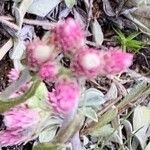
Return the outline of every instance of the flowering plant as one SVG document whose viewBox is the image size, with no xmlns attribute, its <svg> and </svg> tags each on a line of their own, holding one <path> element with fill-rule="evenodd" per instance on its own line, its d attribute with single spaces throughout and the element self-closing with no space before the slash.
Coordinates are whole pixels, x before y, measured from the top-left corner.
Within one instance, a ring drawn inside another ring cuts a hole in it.
<svg viewBox="0 0 150 150">
<path fill-rule="evenodd" d="M 26 66 L 32 75 L 34 77 L 42 83 L 38 85 L 34 91 L 34 93 L 31 86 L 34 86 L 34 80 L 27 81 L 16 91 L 11 95 L 15 100 L 12 108 L 1 110 L 4 117 L 3 121 L 6 127 L 6 129 L 0 132 L 0 145 L 3 146 L 25 143 L 33 139 L 40 143 L 48 142 L 61 143 L 59 135 L 61 135 L 62 131 L 65 132 L 66 127 L 72 122 L 77 114 L 85 117 L 80 121 L 78 132 L 80 128 L 80 125 L 86 116 L 98 122 L 98 120 L 96 112 L 105 101 L 100 101 L 100 99 L 104 97 L 103 93 L 99 93 L 95 90 L 91 92 L 96 94 L 99 99 L 88 99 L 89 95 L 85 93 L 86 89 L 85 84 L 87 80 L 93 79 L 99 76 L 115 75 L 126 70 L 132 63 L 133 55 L 128 53 L 122 52 L 122 50 L 115 47 L 111 47 L 106 50 L 89 47 L 85 43 L 86 35 L 80 24 L 73 19 L 70 18 L 64 21 L 59 21 L 50 33 L 51 33 L 46 42 L 42 39 L 35 38 L 33 41 L 28 44 L 26 51 Z M 14 69 L 8 75 L 10 82 L 16 82 L 22 77 L 20 77 L 23 71 Z M 23 103 L 17 101 L 17 97 L 24 99 Z M 62 61 L 67 59 L 67 62 Z M 33 93 L 28 96 L 28 93 Z M 67 63 L 66 67 L 65 63 Z"/>
</svg>

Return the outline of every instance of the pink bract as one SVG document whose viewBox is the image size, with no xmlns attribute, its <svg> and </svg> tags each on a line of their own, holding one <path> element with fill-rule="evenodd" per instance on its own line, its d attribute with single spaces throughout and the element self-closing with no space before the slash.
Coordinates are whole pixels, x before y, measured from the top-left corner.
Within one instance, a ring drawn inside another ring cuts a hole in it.
<svg viewBox="0 0 150 150">
<path fill-rule="evenodd" d="M 80 88 L 77 82 L 66 79 L 62 79 L 60 80 L 56 83 L 55 88 L 52 92 L 49 92 L 49 101 L 50 105 L 52 105 L 55 111 L 59 112 L 60 113 L 64 113 L 64 114 L 68 113 L 72 110 L 76 103 L 79 99 L 80 92 Z"/>
<path fill-rule="evenodd" d="M 18 69 L 12 68 L 8 74 L 9 75 L 7 75 L 9 79 L 7 80 L 10 82 L 16 81 L 19 77 L 20 76 L 20 72 L 17 70 Z"/>
<path fill-rule="evenodd" d="M 10 146 L 20 144 L 26 141 L 28 137 L 24 136 L 23 133 L 16 130 L 4 130 L 6 131 L 2 131 L 0 134 L 0 142 L 1 146 L 6 147 L 6 146 Z"/>
<path fill-rule="evenodd" d="M 0 143 L 2 146 L 6 146 L 11 145 L 20 144 L 27 141 L 32 135 L 32 128 L 36 125 L 37 125 L 40 119 L 39 115 L 37 111 L 29 108 L 28 107 L 27 105 L 21 105 L 14 108 L 13 108 L 7 112 L 4 113 L 4 122 L 6 126 L 6 130 L 0 132 Z"/>
<path fill-rule="evenodd" d="M 130 67 L 133 61 L 133 54 L 128 53 L 124 52 L 120 49 L 111 47 L 110 49 L 109 47 L 109 51 L 105 53 L 104 58 L 105 65 L 104 66 L 104 70 L 105 74 L 116 74 L 124 71 L 129 67 Z"/>
<path fill-rule="evenodd" d="M 103 65 L 103 52 L 98 51 L 97 49 L 89 48 L 83 48 L 76 54 L 71 66 L 73 71 L 79 76 L 83 76 L 88 78 L 92 78 L 96 77 L 100 72 L 101 74 L 101 72 Z"/>
<path fill-rule="evenodd" d="M 54 46 L 45 44 L 44 42 L 37 38 L 38 39 L 34 39 L 31 43 L 28 44 L 27 49 L 27 57 L 28 65 L 32 67 L 38 67 L 47 61 L 52 57 L 52 51 L 54 50 Z"/>
<path fill-rule="evenodd" d="M 56 42 L 60 48 L 62 48 L 64 52 L 69 52 L 74 53 L 76 50 L 84 45 L 84 33 L 82 29 L 81 28 L 80 24 L 75 21 L 74 19 L 68 18 L 67 20 L 58 22 L 58 23 L 55 28 L 54 30 L 54 34 Z"/>
<path fill-rule="evenodd" d="M 15 107 L 10 110 L 9 111 L 4 113 L 3 116 L 4 114 L 4 122 L 7 128 L 10 129 L 26 128 L 31 126 L 35 124 L 36 124 L 39 119 L 39 117 L 38 113 L 34 110 L 27 107 L 29 106 L 25 105 L 20 106 L 22 105 Z"/>
<path fill-rule="evenodd" d="M 39 70 L 39 77 L 40 75 L 41 79 L 46 80 L 51 80 L 55 79 L 58 72 L 58 68 L 55 62 L 53 62 L 55 61 L 51 62 L 50 61 L 46 63 L 41 66 Z"/>
</svg>

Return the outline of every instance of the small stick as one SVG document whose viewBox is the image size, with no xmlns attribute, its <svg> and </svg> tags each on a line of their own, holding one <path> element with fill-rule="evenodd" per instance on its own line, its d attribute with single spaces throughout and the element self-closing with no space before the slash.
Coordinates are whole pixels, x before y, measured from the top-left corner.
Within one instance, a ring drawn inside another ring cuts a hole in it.
<svg viewBox="0 0 150 150">
<path fill-rule="evenodd" d="M 13 43 L 12 39 L 10 39 L 4 44 L 6 45 L 3 45 L 0 49 L 0 61 L 2 59 L 9 50 L 9 48 L 10 50 L 13 45 Z"/>
<path fill-rule="evenodd" d="M 45 21 L 36 20 L 30 19 L 23 19 L 23 23 L 33 25 L 43 26 L 47 26 L 54 27 L 55 23 L 53 23 Z M 6 21 L 10 20 L 8 21 L 14 21 L 14 18 L 13 17 L 5 16 L 0 16 L 0 20 L 3 19 L 4 20 L 8 20 Z"/>
<path fill-rule="evenodd" d="M 9 27 L 18 31 L 19 29 L 19 27 L 13 23 L 7 20 L 6 20 L 2 17 L 0 17 L 0 21 L 3 25 L 4 24 Z"/>
</svg>

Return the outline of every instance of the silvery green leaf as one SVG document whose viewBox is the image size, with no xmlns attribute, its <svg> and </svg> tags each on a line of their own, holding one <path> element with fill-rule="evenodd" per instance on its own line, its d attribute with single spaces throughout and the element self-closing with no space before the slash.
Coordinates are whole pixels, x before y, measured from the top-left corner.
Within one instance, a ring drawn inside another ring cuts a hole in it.
<svg viewBox="0 0 150 150">
<path fill-rule="evenodd" d="M 102 0 L 103 4 L 103 9 L 105 13 L 109 16 L 111 16 L 111 17 L 116 15 L 113 9 L 109 0 Z"/>
<path fill-rule="evenodd" d="M 123 140 L 117 133 L 116 131 L 112 136 L 111 135 L 109 140 L 113 142 L 118 143 L 122 145 L 123 144 Z"/>
<path fill-rule="evenodd" d="M 40 99 L 43 100 L 47 99 L 48 95 L 48 91 L 46 86 L 42 81 L 39 87 L 38 87 L 36 91 L 34 96 L 35 96 Z"/>
<path fill-rule="evenodd" d="M 92 136 L 101 137 L 109 138 L 109 141 L 111 141 L 121 144 L 123 143 L 122 140 L 117 133 L 117 130 L 113 129 L 115 128 L 112 128 L 110 124 L 108 124 L 100 128 L 94 129 L 96 130 L 91 133 Z"/>
<path fill-rule="evenodd" d="M 21 60 L 23 54 L 26 48 L 24 44 L 24 43 L 25 42 L 20 39 L 16 39 L 14 42 L 14 46 L 13 51 L 11 57 L 12 60 Z"/>
<path fill-rule="evenodd" d="M 24 25 L 20 31 L 19 33 L 18 31 L 18 37 L 23 41 L 27 40 L 32 41 L 32 40 L 34 36 L 34 27 L 30 25 Z"/>
<path fill-rule="evenodd" d="M 125 129 L 127 136 L 126 134 L 127 139 L 129 139 L 127 142 L 129 150 L 130 149 L 132 149 L 131 144 L 132 138 L 130 138 L 132 134 L 133 128 L 132 130 L 132 125 L 129 121 L 125 119 L 126 120 L 122 120 L 122 123 Z"/>
<path fill-rule="evenodd" d="M 31 97 L 35 94 L 35 92 L 41 81 L 39 80 L 35 77 L 33 79 L 33 83 L 32 85 L 27 92 L 26 92 L 22 95 L 16 98 L 5 99 L 1 99 L 0 102 L 0 113 L 2 113 L 9 110 L 10 108 L 15 107 L 15 106 L 25 102 Z"/>
<path fill-rule="evenodd" d="M 59 15 L 59 19 L 63 19 L 67 17 L 71 11 L 67 6 L 64 10 L 60 11 Z"/>
<path fill-rule="evenodd" d="M 111 135 L 113 133 L 115 129 L 110 126 L 112 125 L 108 124 L 102 127 L 97 129 L 91 133 L 92 136 L 101 137 L 107 137 Z"/>
<path fill-rule="evenodd" d="M 28 100 L 28 105 L 30 105 L 30 107 L 39 107 L 45 109 L 47 109 L 47 104 L 46 106 L 45 100 L 47 99 L 48 95 L 48 91 L 45 84 L 42 82 L 41 82 L 39 86 L 36 90 L 34 95 Z"/>
<path fill-rule="evenodd" d="M 51 125 L 56 126 L 57 126 L 63 123 L 61 122 L 63 121 L 60 117 L 56 116 L 51 116 L 44 125 L 45 127 L 49 126 L 53 126 Z"/>
<path fill-rule="evenodd" d="M 145 150 L 150 150 L 150 141 L 147 146 L 146 145 Z"/>
<path fill-rule="evenodd" d="M 82 106 L 96 108 L 98 109 L 100 106 L 101 105 L 105 103 L 105 101 L 104 96 L 102 92 L 94 88 L 89 88 L 91 89 L 86 90 L 84 94 L 85 98 L 82 102 L 81 100 L 80 106 Z"/>
<path fill-rule="evenodd" d="M 51 142 L 49 141 L 53 140 L 54 136 L 55 137 L 57 129 L 57 126 L 51 126 L 53 127 L 48 127 L 50 128 L 46 129 L 40 133 L 39 138 L 40 143 Z"/>
<path fill-rule="evenodd" d="M 142 148 L 144 149 L 145 145 L 146 147 L 146 142 L 148 138 L 148 134 L 150 133 L 147 133 L 148 128 L 150 124 L 150 108 L 149 108 L 145 106 L 139 106 L 135 109 L 133 119 L 133 127 L 135 132 L 134 136 L 135 135 L 139 141 Z"/>
<path fill-rule="evenodd" d="M 104 40 L 104 37 L 101 26 L 100 25 L 96 19 L 95 19 L 93 23 L 92 24 L 92 31 L 94 40 L 98 46 L 101 46 Z"/>
<path fill-rule="evenodd" d="M 96 113 L 95 110 L 90 107 L 84 107 L 81 109 L 78 110 L 81 111 L 82 114 L 96 122 L 98 122 L 98 118 Z"/>
<path fill-rule="evenodd" d="M 108 100 L 116 99 L 118 95 L 118 90 L 115 84 L 116 83 L 112 83 L 110 88 L 105 96 L 105 99 Z"/>
<path fill-rule="evenodd" d="M 81 135 L 83 142 L 83 144 L 84 146 L 88 144 L 89 143 L 89 139 L 84 135 Z"/>
<path fill-rule="evenodd" d="M 126 4 L 126 5 L 130 7 L 135 6 L 149 5 L 150 4 L 150 0 L 128 0 Z"/>
<path fill-rule="evenodd" d="M 76 0 L 65 0 L 65 2 L 68 8 L 72 8 L 76 3 Z"/>
<path fill-rule="evenodd" d="M 34 1 L 30 7 L 27 12 L 33 14 L 37 15 L 41 17 L 44 17 L 53 9 L 62 1 L 60 0 L 34 0 Z"/>
</svg>

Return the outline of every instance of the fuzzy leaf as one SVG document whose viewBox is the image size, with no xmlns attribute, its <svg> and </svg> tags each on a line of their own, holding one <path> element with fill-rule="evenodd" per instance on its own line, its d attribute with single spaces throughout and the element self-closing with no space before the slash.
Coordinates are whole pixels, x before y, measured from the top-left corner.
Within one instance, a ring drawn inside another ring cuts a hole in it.
<svg viewBox="0 0 150 150">
<path fill-rule="evenodd" d="M 81 109 L 80 110 L 82 114 L 96 122 L 98 122 L 98 118 L 96 113 L 95 110 L 90 107 L 84 107 Z"/>
<path fill-rule="evenodd" d="M 93 23 L 92 24 L 92 31 L 94 40 L 96 43 L 96 44 L 100 46 L 100 44 L 101 46 L 104 40 L 104 37 L 101 26 L 100 25 L 96 19 L 95 19 Z"/>
<path fill-rule="evenodd" d="M 98 136 L 103 137 L 107 137 L 111 135 L 114 131 L 114 127 L 113 129 L 110 125 L 106 125 L 102 127 L 97 129 L 90 134 L 93 136 L 100 137 Z"/>
<path fill-rule="evenodd" d="M 130 94 L 126 94 L 128 95 L 118 104 L 117 108 L 120 110 L 125 107 L 125 106 L 131 102 L 133 102 L 137 100 L 139 97 L 140 99 L 140 97 L 143 93 L 144 92 L 150 88 L 150 85 L 146 85 L 148 84 L 144 81 L 142 82 L 141 82 L 132 89 L 129 93 Z"/>
<path fill-rule="evenodd" d="M 26 101 L 35 94 L 35 92 L 41 81 L 37 79 L 34 79 L 33 83 L 30 89 L 23 95 L 17 98 L 8 99 L 4 101 L 4 100 L 2 101 L 1 99 L 0 104 L 0 113 L 2 113 L 8 110 L 13 107 L 15 107 L 15 106 L 20 104 Z"/>
<path fill-rule="evenodd" d="M 50 128 L 46 129 L 40 133 L 39 138 L 39 142 L 42 143 L 50 142 L 54 137 L 56 133 L 57 129 L 57 126 L 52 126 L 54 127 L 48 127 Z"/>
<path fill-rule="evenodd" d="M 22 39 L 17 39 L 14 41 L 14 45 L 13 52 L 11 58 L 11 59 L 16 60 L 21 60 L 23 54 L 26 48 L 24 44 L 24 41 L 20 40 Z"/>
<path fill-rule="evenodd" d="M 150 124 L 150 108 L 143 106 L 139 106 L 135 109 L 133 119 L 133 125 L 134 131 L 138 131 L 135 134 L 136 138 L 137 137 L 140 142 L 142 148 L 144 148 L 145 147 L 148 136 L 147 130 Z"/>
<path fill-rule="evenodd" d="M 91 88 L 85 91 L 85 99 L 84 100 L 80 102 L 80 106 L 89 107 L 91 107 L 95 109 L 96 108 L 97 110 L 100 106 L 101 105 L 104 103 L 105 103 L 105 101 L 104 96 L 102 92 L 94 88 Z"/>
<path fill-rule="evenodd" d="M 34 96 L 38 97 L 39 99 L 44 100 L 48 98 L 48 91 L 46 86 L 42 81 L 39 87 L 38 87 L 36 91 Z"/>
<path fill-rule="evenodd" d="M 127 6 L 131 7 L 136 6 L 149 5 L 150 4 L 150 0 L 128 0 L 126 3 Z"/>
<path fill-rule="evenodd" d="M 98 123 L 96 123 L 92 124 L 86 131 L 85 134 L 93 134 L 91 133 L 98 129 L 102 127 L 110 122 L 116 117 L 118 112 L 117 108 L 114 107 L 112 108 L 106 112 L 101 116 L 98 117 Z"/>
<path fill-rule="evenodd" d="M 116 83 L 112 83 L 110 88 L 105 96 L 105 99 L 108 100 L 116 99 L 118 95 L 118 90 L 115 84 Z"/>
<path fill-rule="evenodd" d="M 115 16 L 116 15 L 111 5 L 109 0 L 102 0 L 103 4 L 103 8 L 105 12 L 108 16 Z"/>
<path fill-rule="evenodd" d="M 76 3 L 76 0 L 65 0 L 65 2 L 68 8 L 72 8 Z"/>
<path fill-rule="evenodd" d="M 33 2 L 33 0 L 22 0 L 20 5 L 19 8 L 15 7 L 14 9 L 16 21 L 18 25 L 20 28 L 21 29 L 23 23 L 23 19 L 28 9 L 31 5 Z"/>
<path fill-rule="evenodd" d="M 28 13 L 34 14 L 40 16 L 40 17 L 44 17 L 53 9 L 62 1 L 60 0 L 52 0 L 54 1 L 50 0 L 34 0 L 34 1 L 28 10 Z"/>
<path fill-rule="evenodd" d="M 45 109 L 47 108 L 47 106 L 45 102 L 46 99 L 47 101 L 48 95 L 48 91 L 45 84 L 44 84 L 42 81 L 36 90 L 35 93 L 28 101 L 28 105 L 30 105 L 30 107 L 39 107 Z"/>
<path fill-rule="evenodd" d="M 150 142 L 149 142 L 145 149 L 146 150 L 150 150 Z"/>
</svg>

